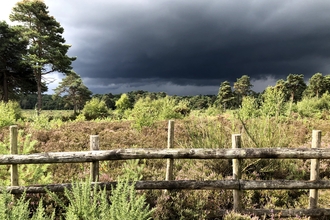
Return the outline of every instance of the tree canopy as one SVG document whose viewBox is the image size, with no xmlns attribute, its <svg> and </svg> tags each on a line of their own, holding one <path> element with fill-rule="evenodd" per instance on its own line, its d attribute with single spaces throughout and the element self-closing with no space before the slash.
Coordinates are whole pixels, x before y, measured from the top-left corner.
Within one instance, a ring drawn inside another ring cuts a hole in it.
<svg viewBox="0 0 330 220">
<path fill-rule="evenodd" d="M 6 102 L 10 99 L 17 99 L 19 94 L 25 94 L 38 91 L 35 82 L 33 72 L 31 66 L 26 63 L 22 61 L 23 57 L 27 52 L 27 41 L 19 37 L 19 30 L 15 27 L 11 27 L 4 21 L 0 23 L 0 78 L 1 82 L 0 87 L 0 99 Z"/>
<path fill-rule="evenodd" d="M 224 109 L 224 110 L 231 106 L 232 102 L 234 99 L 235 98 L 231 87 L 229 82 L 227 81 L 225 81 L 221 83 L 217 97 L 217 101 Z"/>
<path fill-rule="evenodd" d="M 82 81 L 81 77 L 73 71 L 65 77 L 59 85 L 54 91 L 55 92 L 54 97 L 64 94 L 64 101 L 67 105 L 71 105 L 73 106 L 74 114 L 76 114 L 78 110 L 82 109 L 87 101 L 90 100 L 92 93 L 84 84 Z"/>
<path fill-rule="evenodd" d="M 38 112 L 40 112 L 42 105 L 42 76 L 52 72 L 70 73 L 72 68 L 71 63 L 76 59 L 73 57 L 69 57 L 67 54 L 70 45 L 65 44 L 65 40 L 62 36 L 64 31 L 59 22 L 56 21 L 54 17 L 49 15 L 48 8 L 44 2 L 40 0 L 22 0 L 14 6 L 10 15 L 10 20 L 19 22 L 23 24 L 23 26 L 19 26 L 22 37 L 28 40 L 28 51 L 24 58 L 25 62 L 31 65 L 36 79 L 38 91 Z"/>
</svg>

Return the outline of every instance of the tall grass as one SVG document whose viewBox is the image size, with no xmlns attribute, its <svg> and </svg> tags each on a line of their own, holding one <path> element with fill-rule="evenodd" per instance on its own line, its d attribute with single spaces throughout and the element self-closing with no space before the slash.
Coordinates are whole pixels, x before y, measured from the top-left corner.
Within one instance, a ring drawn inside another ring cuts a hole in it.
<svg viewBox="0 0 330 220">
<path fill-rule="evenodd" d="M 229 148 L 231 145 L 231 136 L 232 132 L 230 124 L 231 122 L 226 119 L 222 117 L 207 117 L 203 118 L 199 117 L 190 117 L 182 121 L 183 125 L 181 125 L 183 134 L 178 134 L 187 136 L 185 139 L 181 140 L 177 143 L 179 147 L 186 148 Z"/>
</svg>

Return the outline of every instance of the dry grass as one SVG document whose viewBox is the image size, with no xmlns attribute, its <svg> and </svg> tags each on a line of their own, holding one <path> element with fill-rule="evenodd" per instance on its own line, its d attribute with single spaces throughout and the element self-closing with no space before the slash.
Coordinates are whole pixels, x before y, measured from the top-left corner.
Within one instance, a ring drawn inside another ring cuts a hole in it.
<svg viewBox="0 0 330 220">
<path fill-rule="evenodd" d="M 175 146 L 187 148 L 212 147 L 231 148 L 231 134 L 241 132 L 243 139 L 243 147 L 256 147 L 255 139 L 259 140 L 258 145 L 265 143 L 262 147 L 310 147 L 312 129 L 322 130 L 322 147 L 329 147 L 330 141 L 330 122 L 326 120 L 315 120 L 311 121 L 303 120 L 264 121 L 252 120 L 246 122 L 244 127 L 239 121 L 226 117 L 219 116 L 210 118 L 190 118 L 175 121 Z M 89 135 L 100 135 L 100 148 L 103 150 L 125 148 L 167 148 L 167 121 L 161 121 L 150 127 L 144 128 L 140 131 L 133 129 L 130 121 L 97 122 L 91 121 L 85 122 L 68 122 L 58 127 L 45 130 L 36 130 L 30 127 L 28 123 L 20 124 L 19 128 L 27 134 L 32 133 L 32 139 L 39 141 L 34 152 L 89 151 Z M 167 211 L 173 213 L 183 209 L 188 219 L 199 219 L 198 216 L 210 217 L 218 215 L 220 209 L 230 209 L 232 206 L 231 191 L 202 191 L 184 191 L 175 193 L 174 200 L 171 207 L 167 207 Z M 244 178 L 249 179 L 292 178 L 309 179 L 309 161 L 288 161 L 261 160 L 256 163 L 252 160 L 245 160 L 244 164 L 245 168 Z M 211 180 L 230 178 L 231 174 L 231 160 L 175 160 L 175 179 L 182 179 Z M 260 201 L 258 208 L 268 207 L 283 208 L 297 208 L 307 204 L 307 191 L 282 191 L 246 192 L 244 201 L 247 208 L 256 207 L 255 201 Z M 49 170 L 53 175 L 53 183 L 71 182 L 73 180 L 89 177 L 89 164 L 52 164 Z M 164 180 L 166 160 L 147 160 L 139 162 L 146 165 L 143 171 L 143 179 L 150 180 Z M 122 172 L 123 161 L 101 162 L 101 172 L 100 181 L 111 181 L 116 179 Z M 160 191 L 146 191 L 148 202 L 160 212 L 160 207 L 167 199 L 163 198 Z M 330 163 L 322 160 L 321 167 L 321 178 L 330 178 Z M 320 206 L 325 207 L 329 204 L 328 193 L 322 192 L 320 196 Z M 2 128 L 0 132 L 0 140 L 5 141 L 9 136 L 8 128 Z"/>
</svg>

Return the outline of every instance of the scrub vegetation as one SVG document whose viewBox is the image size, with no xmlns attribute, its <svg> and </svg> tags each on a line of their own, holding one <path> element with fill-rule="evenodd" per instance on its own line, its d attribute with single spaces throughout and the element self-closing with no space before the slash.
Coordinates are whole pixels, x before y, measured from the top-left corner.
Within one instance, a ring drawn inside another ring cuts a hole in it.
<svg viewBox="0 0 330 220">
<path fill-rule="evenodd" d="M 232 84 L 227 81 L 220 83 L 218 95 L 170 96 L 163 92 L 132 91 L 125 94 L 93 94 L 84 84 L 80 76 L 72 70 L 71 64 L 77 58 L 66 55 L 70 47 L 62 36 L 64 30 L 54 17 L 49 15 L 48 7 L 41 0 L 22 0 L 14 6 L 9 18 L 20 24 L 12 27 L 4 21 L 0 23 L 0 154 L 9 154 L 9 125 L 18 124 L 20 154 L 89 150 L 89 135 L 100 135 L 101 150 L 129 148 L 165 148 L 167 141 L 167 120 L 175 119 L 175 148 L 231 148 L 231 134 L 238 133 L 242 134 L 242 147 L 247 148 L 280 147 L 310 147 L 312 130 L 322 130 L 322 147 L 328 147 L 330 142 L 329 132 L 330 106 L 330 75 L 315 74 L 305 83 L 304 74 L 289 74 L 286 79 L 279 79 L 275 85 L 267 87 L 262 93 L 253 92 L 249 76 L 244 75 Z M 32 194 L 22 194 L 20 198 L 15 198 L 3 191 L 0 195 L 0 219 L 208 219 L 218 219 L 222 210 L 231 210 L 233 206 L 232 192 L 228 190 L 189 190 L 172 191 L 167 194 L 159 190 L 136 191 L 129 181 L 145 180 L 164 180 L 166 162 L 162 160 L 142 160 L 140 161 L 108 161 L 100 163 L 100 181 L 118 181 L 118 186 L 108 192 L 98 190 L 97 186 L 91 192 L 89 188 L 89 164 L 19 165 L 20 185 L 63 183 L 73 182 L 73 188 L 62 193 Z M 269 180 L 276 179 L 309 180 L 310 160 L 294 160 L 248 159 L 243 161 L 243 178 L 249 180 Z M 263 190 L 261 191 L 245 191 L 243 199 L 244 208 L 264 208 L 271 209 L 306 208 L 308 204 L 308 190 Z M 174 160 L 175 180 L 219 180 L 232 178 L 232 160 Z M 62 72 L 65 76 L 52 95 L 42 95 L 48 88 L 42 77 L 52 72 Z M 0 166 L 0 185 L 4 187 L 9 185 L 9 166 Z M 330 176 L 330 161 L 322 160 L 320 164 L 320 177 L 327 180 Z M 330 195 L 329 191 L 319 190 L 319 207 L 328 207 Z M 258 219 L 258 217 L 243 215 L 228 211 L 223 219 Z M 271 216 L 272 219 L 278 219 L 282 216 Z M 291 219 L 302 219 L 303 215 Z"/>
<path fill-rule="evenodd" d="M 149 94 L 128 105 L 127 94 L 121 101 L 125 103 L 120 109 L 109 109 L 105 101 L 96 97 L 86 104 L 79 114 L 73 114 L 69 111 L 51 110 L 43 110 L 39 116 L 33 111 L 21 110 L 18 104 L 10 103 L 2 103 L 0 120 L 9 121 L 2 125 L 0 136 L 2 154 L 9 154 L 9 132 L 8 125 L 17 124 L 19 128 L 19 144 L 22 154 L 43 152 L 66 151 L 89 151 L 89 135 L 99 135 L 101 150 L 128 148 L 165 148 L 167 143 L 167 119 L 175 119 L 175 148 L 231 148 L 231 134 L 242 133 L 242 147 L 247 148 L 278 147 L 310 147 L 312 130 L 322 130 L 322 148 L 329 145 L 329 114 L 327 105 L 329 98 L 327 91 L 319 97 L 303 96 L 300 101 L 293 102 L 290 95 L 287 100 L 283 93 L 269 86 L 264 93 L 257 96 L 249 95 L 242 97 L 240 107 L 236 108 L 227 103 L 225 110 L 218 97 L 212 106 L 200 109 L 193 108 L 188 100 L 181 97 L 154 97 Z M 165 180 L 166 160 L 142 160 L 140 161 L 110 161 L 100 162 L 100 182 L 121 180 L 124 188 L 135 195 L 133 200 L 123 200 L 129 203 L 145 201 L 138 208 L 141 212 L 141 219 L 213 219 L 220 216 L 222 210 L 230 210 L 233 204 L 231 190 L 181 190 L 165 194 L 160 190 L 152 190 L 136 191 L 124 183 L 133 177 L 127 177 L 127 172 L 138 169 L 138 176 L 132 179 L 153 180 Z M 102 210 L 114 210 L 102 207 L 99 204 L 112 206 L 114 197 L 120 204 L 124 201 L 116 197 L 114 192 L 94 192 L 94 200 L 83 198 L 83 193 L 91 194 L 84 184 L 88 185 L 89 171 L 89 164 L 51 164 L 49 165 L 19 165 L 20 185 L 74 182 L 75 188 L 62 194 L 26 195 L 20 204 L 25 205 L 31 214 L 56 218 L 78 215 L 77 219 L 85 219 L 92 213 L 85 213 L 84 203 L 76 202 L 77 198 L 93 205 L 96 216 L 102 216 Z M 273 159 L 245 159 L 243 163 L 243 178 L 253 180 L 287 179 L 294 180 L 309 180 L 309 160 Z M 271 209 L 308 208 L 308 190 L 257 190 L 255 191 L 244 191 L 244 208 L 264 208 Z M 181 160 L 174 161 L 174 175 L 176 180 L 219 180 L 231 178 L 232 172 L 231 160 Z M 322 179 L 328 179 L 330 173 L 328 160 L 321 160 L 320 175 Z M 329 202 L 329 192 L 320 189 L 319 206 L 325 208 Z M 2 185 L 7 187 L 9 176 L 8 167 L 2 166 L 0 170 Z M 224 219 L 249 219 L 251 216 L 228 212 Z M 9 201 L 7 205 L 10 209 L 14 208 Z M 45 209 L 38 208 L 41 203 Z M 81 207 L 74 206 L 80 203 Z"/>
</svg>

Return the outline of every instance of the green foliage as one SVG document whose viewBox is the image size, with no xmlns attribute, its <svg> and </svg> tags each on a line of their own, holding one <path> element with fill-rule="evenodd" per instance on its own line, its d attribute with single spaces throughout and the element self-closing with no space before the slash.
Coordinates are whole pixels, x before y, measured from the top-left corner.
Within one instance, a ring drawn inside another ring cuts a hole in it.
<svg viewBox="0 0 330 220">
<path fill-rule="evenodd" d="M 108 205 L 106 198 L 102 191 L 99 191 L 96 184 L 91 192 L 91 184 L 90 180 L 85 182 L 75 183 L 72 184 L 72 190 L 65 189 L 64 195 L 68 199 L 69 205 L 67 206 L 56 194 L 52 192 L 48 192 L 53 199 L 66 211 L 66 219 L 78 220 L 81 219 L 100 219 L 100 208 L 99 203 L 102 202 L 102 205 Z M 93 195 L 93 197 L 90 196 Z"/>
<path fill-rule="evenodd" d="M 322 118 L 324 112 L 328 112 L 330 109 L 330 96 L 328 92 L 327 92 L 323 94 L 321 98 L 314 97 L 310 98 L 308 97 L 302 98 L 304 99 L 297 103 L 297 111 L 301 117 L 311 117 L 318 118 Z"/>
<path fill-rule="evenodd" d="M 190 104 L 191 103 L 187 100 L 180 100 L 176 105 L 173 110 L 174 110 L 175 113 L 179 113 L 180 114 L 179 117 L 181 116 L 185 116 L 189 115 L 191 110 L 189 106 Z M 177 115 L 176 115 L 173 117 L 177 117 Z"/>
<path fill-rule="evenodd" d="M 91 191 L 91 181 L 80 182 L 80 183 L 72 183 L 72 190 L 65 189 L 64 195 L 69 200 L 69 205 L 66 205 L 54 192 L 48 192 L 55 201 L 64 209 L 66 213 L 65 215 L 66 219 L 80 220 L 99 219 L 110 220 L 133 219 L 144 220 L 151 219 L 152 210 L 149 210 L 149 206 L 145 203 L 145 196 L 137 194 L 134 186 L 136 181 L 141 179 L 141 169 L 144 168 L 138 166 L 139 161 L 138 160 L 127 163 L 124 169 L 125 174 L 118 178 L 118 182 L 116 188 L 112 188 L 110 198 L 107 193 L 105 188 L 103 191 L 96 183 Z M 108 203 L 110 199 L 111 203 Z"/>
<path fill-rule="evenodd" d="M 0 127 L 2 127 L 15 124 L 17 119 L 21 118 L 21 109 L 18 102 L 10 101 L 7 103 L 6 103 L 2 101 L 0 103 Z"/>
<path fill-rule="evenodd" d="M 302 95 L 306 88 L 307 87 L 304 81 L 304 75 L 302 74 L 289 74 L 287 77 L 287 79 L 284 84 L 288 93 L 288 94 L 290 97 L 291 103 L 296 102 L 302 99 Z"/>
<path fill-rule="evenodd" d="M 243 77 L 237 79 L 237 80 L 234 84 L 234 94 L 237 96 L 238 100 L 238 105 L 240 105 L 242 101 L 242 98 L 251 94 L 252 92 L 251 88 L 253 87 L 253 86 L 250 81 L 250 77 L 246 75 L 241 76 Z"/>
<path fill-rule="evenodd" d="M 72 70 L 71 63 L 77 58 L 66 56 L 70 46 L 69 44 L 65 44 L 65 40 L 62 36 L 64 30 L 54 17 L 49 15 L 48 7 L 43 1 L 35 0 L 29 1 L 19 1 L 12 9 L 9 20 L 19 22 L 23 25 L 19 26 L 22 37 L 28 40 L 29 43 L 28 48 L 28 52 L 24 57 L 24 62 L 28 63 L 32 67 L 38 89 L 38 106 L 37 108 L 39 114 L 42 106 L 42 96 L 41 98 L 42 88 L 46 86 L 42 81 L 42 76 L 57 71 L 57 72 L 68 73 Z"/>
<path fill-rule="evenodd" d="M 125 93 L 121 95 L 120 99 L 115 102 L 115 105 L 118 110 L 123 112 L 123 111 L 127 110 L 131 108 L 131 103 L 129 97 L 128 98 L 127 93 L 126 95 Z"/>
<path fill-rule="evenodd" d="M 31 92 L 36 92 L 37 88 L 33 76 L 33 72 L 31 66 L 21 61 L 23 57 L 27 52 L 27 47 L 28 41 L 20 37 L 20 30 L 16 26 L 11 27 L 4 21 L 0 21 L 0 52 L 1 56 L 0 63 L 0 93 L 1 95 L 0 100 L 7 102 L 8 100 L 13 99 L 17 99 L 19 95 Z"/>
<path fill-rule="evenodd" d="M 285 94 L 280 90 L 275 87 L 267 87 L 267 88 L 262 96 L 263 97 L 263 101 L 260 110 L 262 115 L 265 116 L 277 117 L 281 115 L 284 115 L 286 109 L 285 108 Z"/>
<path fill-rule="evenodd" d="M 225 110 L 232 107 L 234 105 L 233 102 L 235 98 L 234 94 L 232 91 L 232 89 L 229 82 L 227 81 L 225 81 L 221 83 L 220 87 L 218 92 L 217 99 L 216 103 L 221 106 L 222 109 Z M 236 89 L 238 85 L 236 83 Z"/>
<path fill-rule="evenodd" d="M 130 113 L 130 119 L 134 120 L 133 126 L 138 129 L 140 129 L 145 126 L 150 126 L 154 124 L 158 120 L 163 120 L 183 118 L 184 115 L 178 110 L 187 109 L 187 103 L 183 101 L 177 104 L 174 99 L 167 96 L 167 97 L 155 100 L 150 99 L 150 97 L 142 98 L 135 103 L 134 107 Z"/>
<path fill-rule="evenodd" d="M 224 217 L 223 219 L 226 220 L 257 220 L 260 218 L 256 217 L 250 217 L 250 215 L 237 213 L 232 211 L 233 212 L 227 212 Z"/>
<path fill-rule="evenodd" d="M 49 164 L 22 164 L 18 166 L 19 180 L 19 184 L 21 185 L 42 184 L 46 184 L 50 183 L 52 179 L 52 175 L 48 172 Z M 31 140 L 32 134 L 24 134 L 21 129 L 18 133 L 18 154 L 32 154 L 35 150 L 35 146 L 38 142 L 35 140 Z M 0 179 L 2 184 L 9 186 L 10 184 L 10 180 L 8 170 L 8 166 L 0 166 Z M 1 148 L 0 154 L 10 154 L 10 144 L 8 139 L 6 142 L 0 142 L 0 150 Z"/>
<path fill-rule="evenodd" d="M 40 199 L 36 212 L 34 213 L 31 219 L 32 220 L 51 220 L 55 219 L 55 209 L 51 216 L 48 216 L 46 213 L 46 211 L 43 205 L 43 203 L 42 199 Z"/>
<path fill-rule="evenodd" d="M 149 210 L 149 205 L 147 205 L 145 201 L 146 199 L 144 194 L 138 195 L 134 187 L 136 181 L 140 180 L 142 178 L 141 173 L 142 167 L 138 167 L 139 160 L 131 161 L 125 164 L 125 174 L 118 178 L 118 183 L 116 188 L 112 188 L 112 194 L 110 198 L 112 204 L 110 208 L 110 219 L 116 220 L 127 219 L 135 219 L 140 220 L 147 219 L 151 219 L 151 217 L 153 210 Z"/>
<path fill-rule="evenodd" d="M 309 84 L 305 92 L 306 92 L 308 96 L 312 97 L 316 97 L 318 98 L 326 91 L 327 87 L 326 83 L 325 78 L 322 74 L 323 73 L 315 73 L 309 80 Z"/>
<path fill-rule="evenodd" d="M 41 184 L 46 184 L 50 183 L 52 179 L 52 175 L 49 171 L 50 164 L 22 164 L 18 166 L 18 168 L 20 185 L 24 185 Z M 35 140 L 31 140 L 32 136 L 31 134 L 25 134 L 20 130 L 18 134 L 18 145 L 19 149 L 18 153 L 21 154 L 30 154 L 34 152 L 35 152 L 35 146 L 38 142 Z"/>
<path fill-rule="evenodd" d="M 29 217 L 28 202 L 25 201 L 25 193 L 23 194 L 19 200 L 13 201 L 13 200 L 12 196 L 3 189 L 2 188 L 2 192 L 0 195 L 0 219 L 6 219 L 10 220 L 19 219 L 28 219 Z"/>
<path fill-rule="evenodd" d="M 54 91 L 55 93 L 54 98 L 55 98 L 64 93 L 65 94 L 64 98 L 64 102 L 68 105 L 69 105 L 73 106 L 74 114 L 75 114 L 83 107 L 85 103 L 89 100 L 92 93 L 84 84 L 82 81 L 81 77 L 73 71 L 71 71 L 62 81 L 59 85 Z"/>
<path fill-rule="evenodd" d="M 252 118 L 256 118 L 257 117 L 260 115 L 260 112 L 258 108 L 258 104 L 256 98 L 249 96 L 245 96 L 244 98 L 243 96 L 241 108 L 238 111 L 239 117 L 244 120 Z"/>
<path fill-rule="evenodd" d="M 219 115 L 223 113 L 223 111 L 217 107 L 213 106 L 208 107 L 205 111 L 205 114 L 208 116 L 215 116 Z"/>
<path fill-rule="evenodd" d="M 22 219 L 43 220 L 48 220 L 55 219 L 55 213 L 52 214 L 52 216 L 47 216 L 44 209 L 42 200 L 39 202 L 37 210 L 34 212 L 32 217 L 30 217 L 31 213 L 29 209 L 29 200 L 26 200 L 26 193 L 23 193 L 19 199 L 16 199 L 4 189 L 1 189 L 0 200 L 0 219 L 7 220 L 18 220 Z"/>
<path fill-rule="evenodd" d="M 31 127 L 36 130 L 48 130 L 61 127 L 65 122 L 64 123 L 65 116 L 58 118 L 50 119 L 53 117 L 46 114 L 40 114 L 38 117 L 37 114 L 35 114 L 31 117 L 32 118 L 26 119 L 31 121 Z"/>
<path fill-rule="evenodd" d="M 86 103 L 82 111 L 82 113 L 85 117 L 87 120 L 91 120 L 99 118 L 104 118 L 108 116 L 108 109 L 106 104 L 105 101 L 101 100 L 98 98 L 92 98 L 91 100 Z"/>
</svg>

